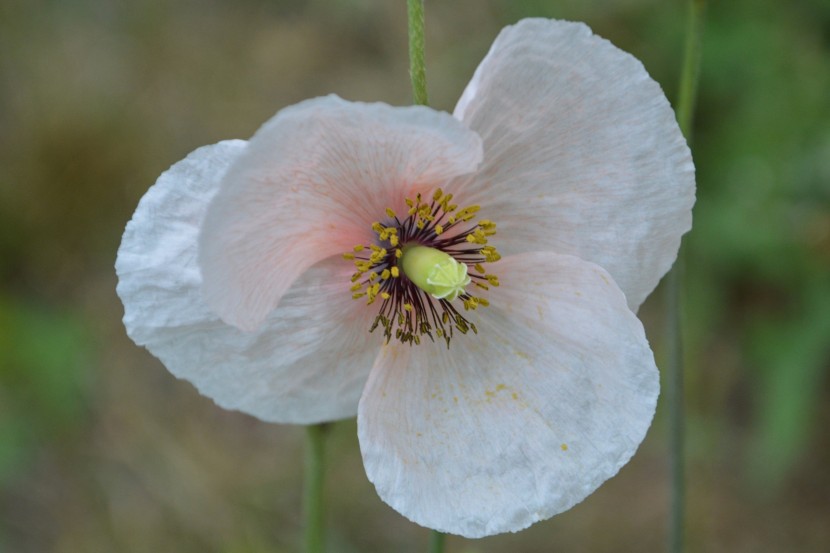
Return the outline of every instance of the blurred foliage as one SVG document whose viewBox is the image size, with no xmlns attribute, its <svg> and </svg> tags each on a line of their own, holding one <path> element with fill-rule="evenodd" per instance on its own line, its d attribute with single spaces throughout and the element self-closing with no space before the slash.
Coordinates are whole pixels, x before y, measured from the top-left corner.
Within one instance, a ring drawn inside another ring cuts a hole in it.
<svg viewBox="0 0 830 553">
<path fill-rule="evenodd" d="M 830 363 L 830 199 L 830 122 L 828 51 L 828 7 L 815 2 L 794 6 L 771 5 L 769 11 L 748 9 L 748 5 L 733 3 L 720 7 L 708 26 L 695 155 L 699 159 L 700 185 L 695 232 L 690 236 L 691 256 L 690 278 L 711 303 L 693 311 L 700 338 L 691 349 L 699 352 L 713 327 L 730 327 L 729 337 L 739 340 L 746 355 L 744 368 L 753 379 L 754 426 L 749 433 L 751 458 L 747 460 L 754 487 L 769 490 L 779 485 L 805 451 L 818 427 L 812 427 Z M 806 16 L 820 18 L 811 25 L 804 25 Z"/>
<path fill-rule="evenodd" d="M 198 146 L 231 137 L 247 137 L 280 107 L 331 91 L 349 99 L 409 104 L 404 3 L 368 0 L 47 1 L 6 0 L 0 4 L 0 552 L 153 551 L 252 553 L 297 550 L 301 431 L 267 424 L 218 409 L 124 337 L 112 266 L 123 228 L 139 199 L 160 172 Z M 741 552 L 828 551 L 830 540 L 826 519 L 830 506 L 830 378 L 830 4 L 825 0 L 737 0 L 709 3 L 694 146 L 699 185 L 694 227 L 686 245 L 686 347 L 688 364 L 690 489 L 689 539 L 692 550 Z M 684 26 L 684 2 L 650 0 L 427 0 L 427 69 L 432 105 L 449 111 L 500 28 L 525 16 L 543 16 L 585 21 L 593 30 L 639 58 L 672 99 L 675 95 Z M 450 538 L 447 549 L 459 553 L 495 552 L 661 550 L 667 501 L 661 407 L 655 427 L 634 460 L 581 506 L 519 534 L 472 541 Z M 332 551 L 425 551 L 426 533 L 382 505 L 364 476 L 352 421 L 337 424 L 331 438 L 329 527 Z M 661 308 L 658 293 L 640 311 L 659 358 L 661 353 Z"/>
<path fill-rule="evenodd" d="M 0 429 L 0 450 L 6 453 L 0 456 L 0 483 L 7 481 L 23 468 L 38 443 L 71 438 L 84 418 L 84 381 L 88 373 L 88 347 L 79 321 L 68 315 L 43 312 L 34 306 L 18 304 L 6 298 L 0 298 L 0 349 L 3 353 L 3 364 L 0 368 L 0 380 L 4 415 Z"/>
</svg>

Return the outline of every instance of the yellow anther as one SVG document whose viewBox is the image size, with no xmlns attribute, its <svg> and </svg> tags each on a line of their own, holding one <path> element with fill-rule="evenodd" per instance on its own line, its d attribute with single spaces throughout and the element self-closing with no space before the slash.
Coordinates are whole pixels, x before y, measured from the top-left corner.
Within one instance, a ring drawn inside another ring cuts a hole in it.
<svg viewBox="0 0 830 553">
<path fill-rule="evenodd" d="M 358 292 L 360 293 L 355 293 L 352 295 L 353 299 L 358 299 L 365 296 L 367 294 L 364 292 Z"/>
<path fill-rule="evenodd" d="M 498 287 L 500 283 L 498 278 L 496 275 L 488 274 L 489 275 L 485 275 L 485 277 L 492 286 Z"/>
<path fill-rule="evenodd" d="M 443 233 L 443 226 L 439 224 L 440 225 L 436 225 L 434 230 L 435 230 L 436 235 L 439 235 Z"/>
<path fill-rule="evenodd" d="M 386 292 L 382 292 L 381 295 L 381 297 L 385 300 L 386 300 L 390 299 L 391 295 L 390 294 Z"/>
<path fill-rule="evenodd" d="M 411 312 L 413 310 L 413 306 L 409 303 L 404 303 L 403 306 L 404 309 Z"/>
<path fill-rule="evenodd" d="M 433 201 L 436 202 L 440 202 L 443 194 L 441 188 L 439 188 L 434 192 L 433 197 Z"/>
<path fill-rule="evenodd" d="M 375 284 L 374 286 L 371 286 L 367 288 L 368 304 L 370 304 L 374 302 L 377 296 L 379 288 L 379 284 Z"/>
<path fill-rule="evenodd" d="M 484 273 L 486 272 L 482 265 L 479 263 L 478 263 L 474 265 L 475 270 L 479 273 L 485 274 Z"/>
<path fill-rule="evenodd" d="M 484 233 L 481 229 L 477 228 L 470 233 L 466 237 L 466 241 L 471 243 L 480 244 L 486 244 L 487 240 Z"/>
<path fill-rule="evenodd" d="M 500 255 L 494 247 L 490 246 L 486 246 L 481 249 L 481 254 L 485 256 L 485 261 L 489 262 L 493 262 L 497 261 L 501 259 Z"/>
<path fill-rule="evenodd" d="M 373 281 L 374 280 L 378 277 L 378 273 L 374 271 L 373 271 L 369 273 L 368 278 L 369 281 Z"/>
<path fill-rule="evenodd" d="M 386 208 L 386 214 L 391 218 L 396 218 L 396 215 L 394 211 L 390 208 Z"/>
<path fill-rule="evenodd" d="M 393 266 L 390 271 L 391 271 L 392 277 L 397 278 L 399 277 L 400 273 L 399 269 L 397 266 Z"/>
<path fill-rule="evenodd" d="M 449 203 L 452 199 L 453 198 L 453 194 L 446 194 L 441 200 L 441 206 L 444 211 L 448 212 L 453 211 L 455 206 L 451 210 Z"/>
<path fill-rule="evenodd" d="M 488 307 L 490 305 L 488 300 L 486 298 L 482 298 L 480 297 L 478 298 L 477 299 L 479 304 L 484 307 Z"/>
<path fill-rule="evenodd" d="M 409 198 L 407 198 L 406 197 L 405 202 L 407 205 L 407 206 L 412 207 L 414 204 L 413 200 Z"/>
<path fill-rule="evenodd" d="M 387 280 L 390 278 L 391 274 L 390 270 L 388 269 L 384 269 L 380 275 L 382 280 Z"/>
<path fill-rule="evenodd" d="M 350 253 L 346 253 L 342 254 L 343 258 L 347 260 L 354 260 L 355 258 L 354 254 Z"/>
<path fill-rule="evenodd" d="M 356 283 L 350 287 L 350 290 L 354 292 L 360 290 L 361 287 L 362 289 L 363 284 L 361 283 Z"/>
<path fill-rule="evenodd" d="M 472 205 L 462 209 L 456 214 L 456 218 L 464 221 L 468 221 L 475 217 L 475 214 L 480 210 L 480 206 L 476 205 Z"/>
<path fill-rule="evenodd" d="M 481 220 L 478 225 L 478 231 L 482 233 L 486 236 L 491 236 L 496 234 L 496 225 L 489 221 Z"/>
<path fill-rule="evenodd" d="M 378 233 L 382 232 L 383 228 L 383 226 L 378 222 L 373 222 L 371 226 L 372 230 Z"/>
<path fill-rule="evenodd" d="M 401 249 L 397 249 L 396 248 L 395 253 L 396 258 L 400 259 L 402 256 L 402 251 Z"/>
<path fill-rule="evenodd" d="M 357 253 L 362 251 L 366 248 L 362 245 L 356 245 L 355 247 L 354 245 L 353 251 Z"/>
<path fill-rule="evenodd" d="M 485 290 L 489 290 L 489 286 L 486 284 L 476 281 L 474 284 L 478 287 L 483 289 Z"/>
<path fill-rule="evenodd" d="M 392 235 L 390 238 L 390 244 L 394 247 L 398 245 L 399 243 L 399 239 L 397 235 Z"/>
</svg>

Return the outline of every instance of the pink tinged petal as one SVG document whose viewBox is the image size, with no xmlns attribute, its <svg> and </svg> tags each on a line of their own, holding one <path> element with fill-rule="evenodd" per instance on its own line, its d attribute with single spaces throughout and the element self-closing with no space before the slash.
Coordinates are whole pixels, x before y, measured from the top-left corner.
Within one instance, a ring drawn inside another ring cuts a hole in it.
<svg viewBox="0 0 830 553">
<path fill-rule="evenodd" d="M 583 24 L 530 18 L 503 30 L 482 62 L 455 109 L 455 115 L 483 137 L 486 158 L 476 178 L 464 186 L 463 202 L 481 204 L 483 214 L 499 223 L 499 250 L 505 255 L 524 251 L 547 250 L 574 255 L 598 264 L 610 272 L 627 297 L 630 308 L 636 310 L 674 262 L 682 235 L 690 229 L 695 187 L 693 163 L 670 106 L 659 85 L 650 78 L 640 62 L 593 33 Z"/>
<path fill-rule="evenodd" d="M 614 474 L 629 460 L 643 439 L 653 417 L 659 389 L 658 372 L 640 322 L 628 308 L 624 296 L 604 269 L 574 257 L 542 252 L 515 255 L 498 262 L 502 285 L 490 293 L 491 306 L 471 314 L 480 334 L 456 337 L 448 350 L 442 342 L 412 347 L 385 346 L 371 373 L 357 412 L 359 436 L 366 472 L 384 501 L 418 524 L 471 538 L 521 529 L 572 507 Z"/>
<path fill-rule="evenodd" d="M 256 329 L 294 281 L 306 269 L 322 259 L 372 241 L 371 223 L 386 220 L 385 208 L 405 211 L 404 197 L 416 190 L 429 190 L 451 178 L 474 171 L 483 156 L 479 137 L 450 115 L 419 106 L 397 108 L 382 104 L 351 103 L 334 96 L 309 100 L 282 110 L 257 132 L 242 155 L 227 172 L 208 212 L 200 239 L 199 261 L 204 277 L 204 294 L 209 305 L 228 323 L 245 330 Z"/>
<path fill-rule="evenodd" d="M 248 333 L 223 323 L 203 302 L 201 291 L 202 280 L 197 262 L 197 237 L 208 206 L 229 166 L 246 151 L 245 141 L 230 141 L 200 148 L 165 172 L 143 197 L 124 234 L 115 266 L 119 279 L 117 291 L 125 307 L 124 323 L 131 338 L 157 356 L 174 375 L 188 380 L 220 406 L 242 411 L 271 422 L 311 423 L 354 416 L 359 396 L 381 341 L 366 331 L 374 312 L 351 298 L 348 264 L 339 258 L 326 260 L 307 270 L 286 293 L 278 309 L 270 315 L 258 332 Z"/>
</svg>

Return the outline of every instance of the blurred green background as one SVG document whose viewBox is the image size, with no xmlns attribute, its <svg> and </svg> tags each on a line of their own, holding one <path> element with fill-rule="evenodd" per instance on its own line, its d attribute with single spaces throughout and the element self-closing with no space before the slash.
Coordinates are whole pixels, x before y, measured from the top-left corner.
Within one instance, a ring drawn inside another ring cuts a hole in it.
<svg viewBox="0 0 830 553">
<path fill-rule="evenodd" d="M 180 552 L 266 553 L 298 550 L 302 428 L 266 424 L 216 407 L 125 336 L 112 266 L 123 229 L 141 196 L 161 172 L 200 145 L 251 134 L 278 109 L 306 98 L 333 92 L 352 100 L 410 104 L 404 0 L 71 1 L 5 0 L 0 4 L 0 552 Z M 825 0 L 736 0 L 711 3 L 707 16 L 694 150 L 699 185 L 693 232 L 687 237 L 685 306 L 688 409 L 689 551 L 719 552 L 830 552 L 830 122 L 830 3 Z M 427 0 L 427 67 L 432 106 L 449 111 L 500 28 L 525 16 L 546 16 L 585 21 L 598 33 L 638 57 L 674 101 L 686 12 L 682 0 Z M 663 551 L 668 505 L 666 406 L 661 402 L 655 424 L 635 459 L 596 493 L 572 510 L 521 533 L 478 540 L 448 539 L 449 552 Z M 426 551 L 427 532 L 400 517 L 378 499 L 363 473 L 353 421 L 338 423 L 331 432 L 328 477 L 328 522 L 331 552 Z M 664 348 L 661 295 L 656 292 L 640 312 L 660 362 Z"/>
</svg>

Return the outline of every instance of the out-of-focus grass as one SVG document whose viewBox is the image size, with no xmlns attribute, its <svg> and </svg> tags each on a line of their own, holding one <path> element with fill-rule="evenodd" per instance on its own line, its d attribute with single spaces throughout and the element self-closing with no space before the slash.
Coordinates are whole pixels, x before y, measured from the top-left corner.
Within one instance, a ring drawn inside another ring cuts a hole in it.
<svg viewBox="0 0 830 553">
<path fill-rule="evenodd" d="M 404 4 L 379 0 L 241 1 L 28 2 L 9 0 L 0 4 L 0 552 L 153 551 L 254 553 L 298 550 L 301 430 L 263 423 L 216 408 L 124 336 L 112 267 L 121 232 L 141 195 L 163 170 L 198 146 L 231 137 L 247 137 L 276 110 L 304 98 L 334 92 L 348 99 L 409 104 Z M 740 552 L 825 551 L 829 548 L 830 476 L 829 398 L 830 328 L 830 6 L 825 0 L 734 0 L 709 6 L 694 149 L 699 187 L 694 230 L 688 239 L 687 318 L 690 484 L 689 540 L 695 550 Z M 432 105 L 449 111 L 500 27 L 528 15 L 584 20 L 597 32 L 637 56 L 673 99 L 682 42 L 684 3 L 652 0 L 463 0 L 427 3 L 427 71 Z M 667 502 L 661 406 L 656 424 L 633 462 L 576 509 L 518 534 L 471 541 L 449 538 L 448 549 L 457 553 L 508 551 L 650 551 L 662 548 Z M 331 551 L 425 551 L 426 534 L 381 503 L 364 477 L 352 421 L 337 424 L 331 438 L 328 490 Z M 660 307 L 654 298 L 640 311 L 660 358 Z"/>
</svg>

